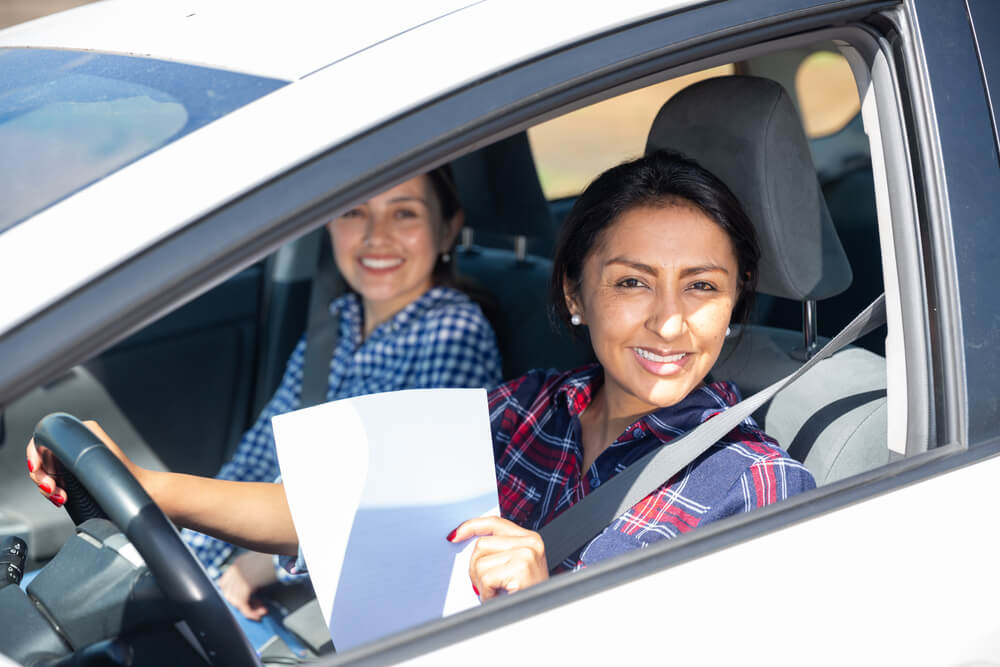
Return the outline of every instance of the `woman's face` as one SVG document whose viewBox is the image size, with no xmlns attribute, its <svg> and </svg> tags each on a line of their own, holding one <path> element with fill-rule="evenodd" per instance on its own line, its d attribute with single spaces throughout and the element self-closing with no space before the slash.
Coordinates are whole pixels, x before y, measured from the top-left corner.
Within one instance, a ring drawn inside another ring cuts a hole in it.
<svg viewBox="0 0 1000 667">
<path fill-rule="evenodd" d="M 606 398 L 624 414 L 637 415 L 677 403 L 701 383 L 719 356 L 738 293 L 738 264 L 729 237 L 719 225 L 693 206 L 672 205 L 665 207 L 642 207 L 629 210 L 604 231 L 602 238 L 584 262 L 582 284 L 576 295 L 567 294 L 569 312 L 579 314 L 588 326 L 595 353 L 605 370 Z"/>
<path fill-rule="evenodd" d="M 347 282 L 363 299 L 367 316 L 382 321 L 418 298 L 432 286 L 432 274 L 438 255 L 449 248 L 461 221 L 457 219 L 446 224 L 442 219 L 440 204 L 427 177 L 419 176 L 398 185 L 353 208 L 328 224 L 337 266 Z"/>
</svg>

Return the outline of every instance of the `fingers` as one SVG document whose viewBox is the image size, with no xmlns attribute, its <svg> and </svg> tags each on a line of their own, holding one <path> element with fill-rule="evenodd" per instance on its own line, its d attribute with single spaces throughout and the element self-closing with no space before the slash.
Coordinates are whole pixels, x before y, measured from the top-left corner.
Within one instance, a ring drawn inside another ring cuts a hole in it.
<svg viewBox="0 0 1000 667">
<path fill-rule="evenodd" d="M 37 446 L 31 438 L 26 448 L 27 465 L 30 477 L 36 484 L 43 495 L 57 507 L 63 506 L 67 499 L 66 492 L 58 485 L 54 476 L 58 470 L 58 463 L 51 451 L 44 447 Z"/>
<path fill-rule="evenodd" d="M 257 598 L 253 594 L 253 589 L 246 582 L 237 568 L 229 567 L 220 577 L 218 581 L 219 587 L 227 601 L 231 604 L 245 617 L 251 620 L 258 621 L 267 614 L 267 607 Z"/>
<path fill-rule="evenodd" d="M 68 499 L 67 493 L 58 483 L 59 475 L 62 469 L 60 464 L 54 454 L 47 448 L 34 442 L 32 437 L 26 448 L 26 461 L 30 477 L 36 484 L 43 495 L 51 502 L 58 507 L 63 505 Z M 134 476 L 138 476 L 138 470 L 111 438 L 100 426 L 97 422 L 89 420 L 82 423 L 96 436 L 122 461 Z"/>
<path fill-rule="evenodd" d="M 489 516 L 471 519 L 462 523 L 448 535 L 446 539 L 451 542 L 460 542 L 474 537 L 491 535 L 498 536 L 516 536 L 531 532 L 508 520 L 497 517 Z"/>
<path fill-rule="evenodd" d="M 514 537 L 482 537 L 478 540 L 470 561 L 469 572 L 473 587 L 478 591 L 482 600 L 490 599 L 503 591 L 511 593 L 548 579 L 548 574 L 543 541 L 537 533 L 522 529 L 522 534 Z"/>
</svg>

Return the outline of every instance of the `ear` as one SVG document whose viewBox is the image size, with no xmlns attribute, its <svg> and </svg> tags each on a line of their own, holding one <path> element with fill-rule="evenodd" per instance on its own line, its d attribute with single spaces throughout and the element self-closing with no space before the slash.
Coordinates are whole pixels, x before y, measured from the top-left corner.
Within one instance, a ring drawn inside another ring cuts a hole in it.
<svg viewBox="0 0 1000 667">
<path fill-rule="evenodd" d="M 441 241 L 440 252 L 449 252 L 454 245 L 459 232 L 464 224 L 464 211 L 459 210 L 451 219 L 445 222 L 445 229 Z"/>
</svg>

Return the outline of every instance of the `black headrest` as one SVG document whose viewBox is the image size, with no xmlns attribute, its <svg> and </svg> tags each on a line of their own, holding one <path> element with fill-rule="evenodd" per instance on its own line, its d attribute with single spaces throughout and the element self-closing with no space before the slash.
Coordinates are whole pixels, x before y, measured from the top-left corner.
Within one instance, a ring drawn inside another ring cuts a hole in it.
<svg viewBox="0 0 1000 667">
<path fill-rule="evenodd" d="M 663 105 L 653 123 L 646 146 L 647 153 L 660 148 L 672 148 L 690 156 L 725 182 L 742 202 L 757 230 L 762 250 L 758 291 L 795 300 L 817 300 L 831 297 L 847 289 L 852 279 L 851 269 L 823 199 L 801 122 L 787 92 L 776 82 L 758 77 L 728 76 L 698 82 L 681 91 Z"/>
<path fill-rule="evenodd" d="M 452 165 L 458 191 L 465 209 L 466 225 L 476 230 L 511 236 L 524 236 L 541 241 L 542 245 L 551 246 L 554 241 L 555 231 L 548 204 L 540 185 L 526 132 L 522 132 L 455 160 Z"/>
</svg>

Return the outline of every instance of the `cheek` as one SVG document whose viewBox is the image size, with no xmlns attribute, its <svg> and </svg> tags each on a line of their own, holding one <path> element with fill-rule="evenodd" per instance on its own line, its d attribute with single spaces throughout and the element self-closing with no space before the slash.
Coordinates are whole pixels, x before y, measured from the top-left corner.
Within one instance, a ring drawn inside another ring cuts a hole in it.
<svg viewBox="0 0 1000 667">
<path fill-rule="evenodd" d="M 707 343 L 716 343 L 720 348 L 724 341 L 726 330 L 730 322 L 734 303 L 730 300 L 723 300 L 707 304 L 691 313 L 688 318 L 688 325 L 694 334 Z"/>
<path fill-rule="evenodd" d="M 422 262 L 434 262 L 438 253 L 437 246 L 437 238 L 429 224 L 422 224 L 398 230 L 396 237 L 401 246 L 405 247 L 413 259 Z"/>
<path fill-rule="evenodd" d="M 611 289 L 597 289 L 583 303 L 586 321 L 590 332 L 592 344 L 596 348 L 609 344 L 614 344 L 620 339 L 627 337 L 648 318 L 649 306 L 648 300 L 641 295 L 633 294 L 620 295 Z"/>
<path fill-rule="evenodd" d="M 358 247 L 362 244 L 364 234 L 362 225 L 353 223 L 349 221 L 338 221 L 327 226 L 332 245 L 335 262 L 343 274 L 353 263 L 353 256 Z"/>
</svg>

